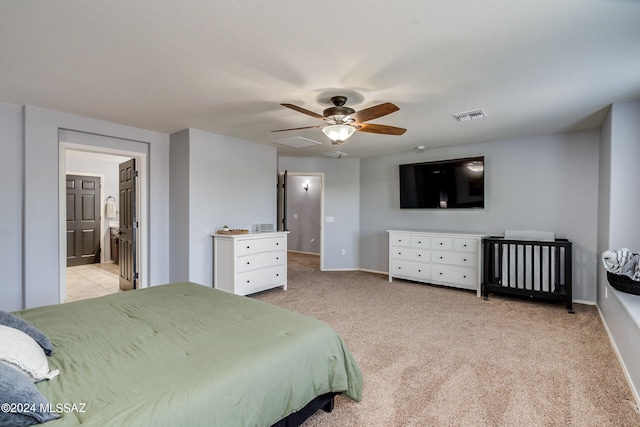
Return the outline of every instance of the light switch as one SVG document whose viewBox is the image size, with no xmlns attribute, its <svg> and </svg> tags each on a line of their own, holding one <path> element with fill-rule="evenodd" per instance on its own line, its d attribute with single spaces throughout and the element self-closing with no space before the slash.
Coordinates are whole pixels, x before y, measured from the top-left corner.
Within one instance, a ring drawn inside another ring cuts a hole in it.
<svg viewBox="0 0 640 427">
<path fill-rule="evenodd" d="M 327 216 L 326 218 L 326 222 L 329 223 L 335 222 L 334 221 L 334 217 L 332 216 Z"/>
</svg>

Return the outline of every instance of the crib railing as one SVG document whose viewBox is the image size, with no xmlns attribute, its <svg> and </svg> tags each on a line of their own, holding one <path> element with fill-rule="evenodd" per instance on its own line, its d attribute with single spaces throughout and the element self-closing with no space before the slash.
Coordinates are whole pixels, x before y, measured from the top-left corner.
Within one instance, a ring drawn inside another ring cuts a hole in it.
<svg viewBox="0 0 640 427">
<path fill-rule="evenodd" d="M 482 290 L 485 300 L 490 292 L 516 295 L 520 296 L 566 302 L 567 309 L 572 313 L 572 243 L 566 239 L 557 239 L 550 241 L 509 240 L 501 237 L 492 236 L 483 239 L 483 273 Z"/>
</svg>

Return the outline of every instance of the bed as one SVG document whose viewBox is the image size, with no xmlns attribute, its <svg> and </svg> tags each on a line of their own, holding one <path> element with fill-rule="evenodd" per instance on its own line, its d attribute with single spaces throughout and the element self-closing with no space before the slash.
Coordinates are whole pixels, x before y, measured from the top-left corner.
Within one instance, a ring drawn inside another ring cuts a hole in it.
<svg viewBox="0 0 640 427">
<path fill-rule="evenodd" d="M 51 369 L 60 369 L 60 376 L 36 384 L 41 393 L 63 417 L 46 423 L 46 427 L 147 425 L 162 426 L 277 426 L 297 425 L 319 406 L 331 410 L 333 396 L 340 393 L 356 401 L 361 400 L 362 376 L 355 360 L 337 333 L 324 323 L 260 301 L 191 283 L 176 283 L 110 295 L 94 299 L 15 312 L 50 338 L 56 352 L 48 359 Z"/>
</svg>

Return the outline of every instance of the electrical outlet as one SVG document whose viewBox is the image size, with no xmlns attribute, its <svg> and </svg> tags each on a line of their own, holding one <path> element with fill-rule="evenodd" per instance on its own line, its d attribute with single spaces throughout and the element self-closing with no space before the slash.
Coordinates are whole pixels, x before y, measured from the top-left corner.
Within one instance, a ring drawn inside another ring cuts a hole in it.
<svg viewBox="0 0 640 427">
<path fill-rule="evenodd" d="M 346 250 L 344 249 L 342 249 L 341 252 L 342 255 L 346 255 Z"/>
</svg>

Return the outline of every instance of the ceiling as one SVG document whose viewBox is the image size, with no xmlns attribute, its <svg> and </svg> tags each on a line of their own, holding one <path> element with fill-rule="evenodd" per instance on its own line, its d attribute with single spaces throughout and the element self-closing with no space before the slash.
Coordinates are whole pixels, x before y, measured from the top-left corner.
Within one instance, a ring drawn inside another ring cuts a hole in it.
<svg viewBox="0 0 640 427">
<path fill-rule="evenodd" d="M 321 114 L 333 94 L 347 95 L 347 105 L 358 110 L 389 101 L 395 103 L 401 110 L 370 122 L 408 128 L 402 137 L 358 132 L 338 148 L 353 157 L 368 157 L 410 151 L 417 146 L 438 147 L 599 127 L 610 104 L 640 99 L 640 2 L 635 0 L 545 0 L 529 1 L 487 0 L 318 1 L 280 0 L 271 1 L 153 0 L 1 0 L 0 5 L 0 101 L 20 105 L 31 105 L 167 133 L 193 128 L 278 147 L 280 154 L 296 156 L 321 156 L 336 149 L 319 129 L 273 133 L 275 129 L 319 125 L 321 121 L 280 106 L 288 102 Z M 298 136 L 322 143 L 313 147 L 289 148 L 272 141 Z M 451 114 L 482 108 L 486 118 L 458 123 Z"/>
</svg>

